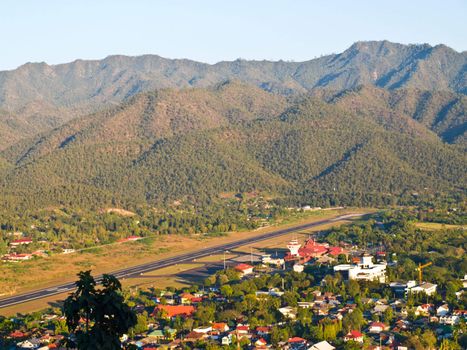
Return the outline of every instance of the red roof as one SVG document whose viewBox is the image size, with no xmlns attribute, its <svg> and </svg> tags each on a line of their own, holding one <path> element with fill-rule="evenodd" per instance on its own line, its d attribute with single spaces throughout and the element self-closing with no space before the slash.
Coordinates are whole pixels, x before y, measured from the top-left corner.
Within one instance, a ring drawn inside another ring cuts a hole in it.
<svg viewBox="0 0 467 350">
<path fill-rule="evenodd" d="M 21 338 L 25 337 L 25 333 L 22 332 L 18 330 L 16 330 L 10 334 L 10 337 L 15 338 Z"/>
<path fill-rule="evenodd" d="M 357 330 L 353 330 L 349 332 L 346 336 L 346 338 L 350 338 L 353 339 L 363 337 L 363 334 Z"/>
<path fill-rule="evenodd" d="M 288 343 L 302 343 L 306 342 L 306 340 L 302 338 L 298 337 L 288 338 Z"/>
<path fill-rule="evenodd" d="M 194 306 L 188 305 L 157 305 L 157 306 L 154 310 L 153 314 L 154 314 L 158 311 L 162 311 L 161 310 L 166 312 L 168 317 L 181 316 L 189 316 L 193 314 L 196 310 Z"/>
<path fill-rule="evenodd" d="M 271 328 L 266 326 L 258 326 L 256 329 L 257 332 L 268 333 L 271 331 Z"/>
<path fill-rule="evenodd" d="M 330 247 L 328 251 L 328 253 L 331 255 L 335 255 L 344 254 L 347 252 L 341 247 Z"/>
<path fill-rule="evenodd" d="M 384 323 L 380 322 L 372 322 L 370 325 L 370 327 L 379 327 L 383 329 L 387 328 L 386 327 L 386 325 Z"/>
<path fill-rule="evenodd" d="M 238 326 L 237 325 L 236 330 L 241 331 L 249 331 L 249 326 L 245 326 L 247 325 L 243 326 Z"/>
<path fill-rule="evenodd" d="M 242 263 L 237 265 L 236 264 L 235 269 L 239 271 L 244 271 L 250 269 L 251 269 L 254 267 L 248 264 Z"/>
<path fill-rule="evenodd" d="M 33 242 L 33 240 L 29 238 L 22 238 L 24 239 L 20 239 L 14 240 L 10 243 L 14 244 L 18 244 L 29 243 Z"/>
<path fill-rule="evenodd" d="M 189 293 L 183 293 L 179 296 L 182 298 L 186 299 L 191 300 L 195 298 L 195 296 Z"/>
</svg>

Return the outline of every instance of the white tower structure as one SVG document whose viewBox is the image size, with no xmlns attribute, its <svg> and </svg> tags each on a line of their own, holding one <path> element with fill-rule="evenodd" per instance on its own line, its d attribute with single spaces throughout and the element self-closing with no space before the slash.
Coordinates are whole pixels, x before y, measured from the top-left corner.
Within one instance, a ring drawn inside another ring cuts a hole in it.
<svg viewBox="0 0 467 350">
<path fill-rule="evenodd" d="M 299 256 L 298 251 L 301 246 L 297 239 L 293 239 L 288 243 L 287 248 L 289 249 L 291 257 L 292 256 Z"/>
</svg>

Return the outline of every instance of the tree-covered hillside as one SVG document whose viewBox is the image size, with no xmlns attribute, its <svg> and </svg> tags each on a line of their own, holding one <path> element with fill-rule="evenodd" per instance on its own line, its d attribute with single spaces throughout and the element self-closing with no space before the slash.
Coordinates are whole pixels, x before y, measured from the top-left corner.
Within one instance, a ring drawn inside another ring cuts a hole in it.
<svg viewBox="0 0 467 350">
<path fill-rule="evenodd" d="M 31 136 L 31 132 L 47 131 L 75 118 L 125 101 L 139 93 L 164 88 L 210 87 L 228 80 L 238 80 L 261 88 L 265 90 L 285 95 L 309 92 L 318 89 L 346 90 L 355 88 L 361 85 L 374 86 L 391 90 L 406 88 L 428 91 L 449 91 L 463 94 L 467 93 L 466 62 L 466 52 L 457 52 L 443 45 L 431 46 L 427 44 L 405 45 L 382 41 L 356 42 L 342 53 L 328 55 L 302 62 L 236 60 L 229 62 L 220 62 L 212 65 L 184 59 L 167 59 L 152 54 L 134 57 L 122 56 L 110 56 L 102 60 L 87 61 L 79 60 L 66 64 L 50 65 L 43 63 L 28 63 L 14 70 L 0 72 L 0 108 L 6 112 L 0 112 L 0 135 L 9 132 L 11 141 L 0 140 L 0 149 L 12 145 L 15 140 Z M 12 113 L 15 117 L 15 127 L 7 128 L 6 121 Z"/>
<path fill-rule="evenodd" d="M 10 164 L 0 182 L 2 205 L 8 208 L 37 208 L 56 205 L 100 207 L 116 203 L 130 207 L 145 204 L 156 206 L 179 200 L 193 203 L 204 204 L 216 199 L 221 193 L 260 191 L 269 194 L 284 203 L 313 203 L 317 205 L 353 204 L 361 205 L 397 203 L 398 198 L 417 192 L 465 192 L 467 162 L 462 148 L 446 143 L 426 126 L 408 113 L 401 115 L 398 104 L 377 104 L 379 112 L 371 113 L 371 102 L 366 101 L 367 89 L 358 89 L 330 99 L 328 93 L 287 98 L 236 82 L 230 82 L 208 89 L 162 90 L 138 95 L 120 106 L 71 121 L 63 126 L 11 147 L 0 154 Z M 370 93 L 376 95 L 385 93 L 377 90 Z M 365 101 L 364 107 L 353 102 Z"/>
</svg>

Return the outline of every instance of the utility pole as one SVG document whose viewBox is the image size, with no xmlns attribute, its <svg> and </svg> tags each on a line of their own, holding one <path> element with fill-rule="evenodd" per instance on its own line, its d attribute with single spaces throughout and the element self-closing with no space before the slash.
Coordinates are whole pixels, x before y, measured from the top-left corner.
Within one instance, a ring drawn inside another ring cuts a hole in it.
<svg viewBox="0 0 467 350">
<path fill-rule="evenodd" d="M 226 262 L 225 249 L 223 252 L 223 266 L 225 272 L 226 269 Z"/>
</svg>

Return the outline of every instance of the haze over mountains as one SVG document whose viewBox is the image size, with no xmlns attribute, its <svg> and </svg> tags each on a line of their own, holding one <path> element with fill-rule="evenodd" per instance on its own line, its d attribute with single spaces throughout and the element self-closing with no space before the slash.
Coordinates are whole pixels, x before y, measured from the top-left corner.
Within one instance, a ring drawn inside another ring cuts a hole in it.
<svg viewBox="0 0 467 350">
<path fill-rule="evenodd" d="M 265 191 L 295 201 L 313 201 L 318 204 L 378 204 L 394 202 L 394 196 L 423 190 L 465 192 L 466 176 L 466 134 L 467 52 L 459 53 L 445 46 L 404 45 L 383 42 L 358 42 L 342 53 L 299 63 L 237 60 L 210 65 L 187 60 L 172 60 L 150 55 L 136 57 L 112 56 L 100 61 L 77 61 L 64 65 L 26 64 L 13 71 L 0 72 L 0 192 L 7 207 L 42 207 L 48 205 L 101 205 L 113 202 L 129 205 L 165 203 L 177 199 L 206 202 L 228 191 Z"/>
</svg>

